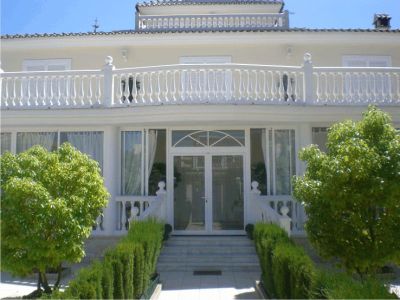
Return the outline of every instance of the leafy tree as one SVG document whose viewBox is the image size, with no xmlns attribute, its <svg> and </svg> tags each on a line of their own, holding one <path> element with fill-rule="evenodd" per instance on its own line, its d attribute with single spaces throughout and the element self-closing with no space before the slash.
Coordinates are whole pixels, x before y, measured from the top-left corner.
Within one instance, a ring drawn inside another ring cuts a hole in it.
<svg viewBox="0 0 400 300">
<path fill-rule="evenodd" d="M 296 198 L 304 203 L 308 218 L 306 229 L 310 240 L 322 256 L 329 258 L 336 257 L 349 272 L 356 272 L 362 277 L 368 274 L 373 274 L 377 268 L 382 266 L 389 262 L 400 262 L 400 137 L 392 126 L 390 117 L 385 113 L 370 105 L 360 122 L 346 121 L 337 124 L 330 128 L 328 135 L 328 153 L 323 153 L 314 145 L 302 150 L 299 157 L 307 163 L 307 169 L 304 177 L 294 177 L 294 194 Z"/>
<path fill-rule="evenodd" d="M 38 272 L 38 293 L 44 288 L 45 292 L 50 293 L 51 289 L 46 277 L 46 270 L 51 269 L 58 270 L 58 278 L 54 286 L 55 290 L 59 286 L 62 262 L 79 262 L 84 255 L 84 240 L 89 237 L 95 220 L 107 202 L 109 195 L 104 186 L 98 163 L 74 148 L 69 144 L 65 143 L 56 152 L 49 152 L 40 146 L 33 147 L 25 152 L 15 155 L 8 153 L 1 156 L 1 232 L 1 268 L 15 275 L 24 276 L 36 271 Z"/>
</svg>

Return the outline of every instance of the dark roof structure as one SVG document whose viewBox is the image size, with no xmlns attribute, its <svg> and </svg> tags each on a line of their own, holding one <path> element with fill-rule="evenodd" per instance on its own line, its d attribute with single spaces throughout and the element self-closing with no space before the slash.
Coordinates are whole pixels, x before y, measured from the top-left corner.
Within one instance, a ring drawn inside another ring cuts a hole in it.
<svg viewBox="0 0 400 300">
<path fill-rule="evenodd" d="M 18 39 L 50 38 L 66 37 L 97 36 L 106 36 L 129 35 L 146 35 L 188 33 L 219 33 L 223 32 L 227 33 L 244 32 L 348 32 L 385 33 L 400 33 L 400 29 L 387 30 L 371 29 L 318 29 L 296 28 L 289 28 L 285 29 L 275 28 L 269 29 L 254 29 L 232 30 L 217 29 L 201 30 L 177 30 L 155 31 L 146 31 L 124 30 L 105 32 L 82 32 L 60 33 L 44 33 L 26 34 L 2 35 L 1 39 L 5 40 Z"/>
</svg>

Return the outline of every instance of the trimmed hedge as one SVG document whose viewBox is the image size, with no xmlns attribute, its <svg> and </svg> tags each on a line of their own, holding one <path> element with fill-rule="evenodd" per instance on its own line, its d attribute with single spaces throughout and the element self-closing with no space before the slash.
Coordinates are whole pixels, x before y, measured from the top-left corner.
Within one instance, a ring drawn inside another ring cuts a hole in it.
<svg viewBox="0 0 400 300">
<path fill-rule="evenodd" d="M 274 249 L 272 269 L 274 282 L 275 286 L 276 296 L 282 299 L 304 299 L 309 298 L 315 276 L 315 266 L 311 260 L 300 247 L 287 243 L 278 243 Z"/>
<path fill-rule="evenodd" d="M 290 244 L 291 241 L 287 234 L 283 229 L 278 226 L 274 224 L 257 223 L 254 228 L 253 235 L 254 240 L 261 267 L 262 273 L 262 280 L 265 287 L 270 297 L 274 297 L 276 296 L 274 280 L 272 270 L 273 251 L 278 243 L 286 243 Z"/>
<path fill-rule="evenodd" d="M 154 220 L 148 220 L 139 222 L 132 222 L 127 235 L 113 248 L 106 251 L 103 262 L 94 262 L 88 267 L 81 269 L 75 278 L 69 283 L 69 287 L 63 292 L 54 292 L 51 298 L 56 299 L 137 299 L 141 297 L 148 287 L 152 276 L 156 271 L 156 265 L 161 249 L 164 232 L 164 224 L 158 222 Z"/>
<path fill-rule="evenodd" d="M 271 224 L 259 223 L 255 225 L 254 234 L 254 240 L 262 271 L 262 278 L 263 284 L 270 298 L 289 299 L 304 299 L 308 298 L 325 299 L 397 299 L 396 295 L 390 294 L 381 282 L 371 279 L 361 282 L 346 274 L 342 273 L 332 273 L 325 270 L 317 270 L 312 261 L 302 248 L 294 244 L 285 231 L 278 226 Z"/>
<path fill-rule="evenodd" d="M 316 299 L 398 299 L 396 295 L 389 292 L 381 282 L 373 279 L 367 279 L 366 281 L 362 282 L 354 280 L 350 275 L 343 273 L 336 273 L 324 271 L 319 271 L 317 277 L 311 296 Z"/>
</svg>

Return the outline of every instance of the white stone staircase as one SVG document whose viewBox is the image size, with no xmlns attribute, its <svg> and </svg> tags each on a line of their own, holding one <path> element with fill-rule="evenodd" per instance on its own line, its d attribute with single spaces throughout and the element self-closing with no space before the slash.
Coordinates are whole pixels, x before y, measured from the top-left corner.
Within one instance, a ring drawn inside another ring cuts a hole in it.
<svg viewBox="0 0 400 300">
<path fill-rule="evenodd" d="M 247 272 L 260 272 L 259 262 L 255 249 L 253 241 L 244 236 L 172 236 L 169 240 L 165 242 L 158 261 L 157 270 L 159 273 L 175 271 L 224 271 Z"/>
</svg>

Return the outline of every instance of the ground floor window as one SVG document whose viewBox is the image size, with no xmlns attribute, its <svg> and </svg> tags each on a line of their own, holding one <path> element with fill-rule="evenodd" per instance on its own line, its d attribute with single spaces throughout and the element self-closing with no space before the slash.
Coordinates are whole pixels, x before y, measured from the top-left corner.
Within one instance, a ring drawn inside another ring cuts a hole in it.
<svg viewBox="0 0 400 300">
<path fill-rule="evenodd" d="M 295 137 L 295 129 L 250 129 L 251 155 L 251 180 L 259 182 L 259 187 L 263 195 L 290 195 L 292 191 L 292 186 L 291 182 L 292 178 L 296 173 L 296 160 Z"/>
<path fill-rule="evenodd" d="M 76 148 L 98 162 L 101 170 L 103 166 L 103 132 L 99 131 L 64 132 L 54 131 L 56 132 L 18 132 L 16 135 L 16 152 L 19 153 L 27 150 L 35 145 L 39 145 L 50 151 L 57 150 L 58 146 L 65 142 L 69 142 Z M 11 133 L 10 135 L 10 149 L 11 147 Z"/>
<path fill-rule="evenodd" d="M 155 195 L 160 181 L 166 181 L 166 129 L 148 129 L 150 130 L 132 131 L 121 131 L 121 191 L 122 195 Z"/>
<path fill-rule="evenodd" d="M 17 132 L 17 142 L 16 149 L 17 153 L 23 152 L 35 145 L 39 145 L 43 147 L 49 151 L 53 151 L 57 149 L 58 143 L 58 136 L 57 132 Z"/>
<path fill-rule="evenodd" d="M 328 128 L 324 127 L 313 127 L 312 130 L 312 144 L 313 144 L 317 145 L 320 150 L 326 153 L 327 151 L 327 138 Z"/>
<path fill-rule="evenodd" d="M 1 146 L 1 150 L 0 155 L 1 155 L 8 151 L 9 152 L 11 152 L 11 133 L 1 133 L 1 141 L 0 139 Z"/>
</svg>

